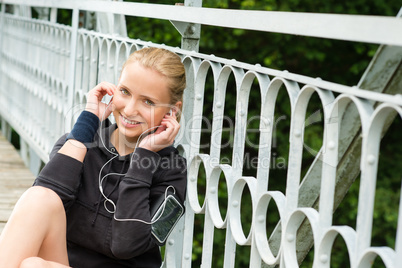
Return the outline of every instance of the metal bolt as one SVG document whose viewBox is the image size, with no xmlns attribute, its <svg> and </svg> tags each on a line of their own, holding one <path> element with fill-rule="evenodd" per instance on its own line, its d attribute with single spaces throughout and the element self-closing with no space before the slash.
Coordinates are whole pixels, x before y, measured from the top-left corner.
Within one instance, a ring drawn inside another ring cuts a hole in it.
<svg viewBox="0 0 402 268">
<path fill-rule="evenodd" d="M 335 147 L 335 142 L 334 141 L 330 141 L 328 144 L 328 148 L 331 150 L 333 150 Z"/>
<path fill-rule="evenodd" d="M 295 239 L 294 235 L 290 234 L 287 234 L 287 241 L 290 242 L 294 241 L 294 237 Z"/>
<path fill-rule="evenodd" d="M 373 165 L 375 163 L 376 159 L 374 155 L 370 154 L 369 156 L 368 154 L 367 161 L 370 165 Z"/>
<path fill-rule="evenodd" d="M 320 260 L 322 263 L 326 263 L 328 260 L 328 255 L 327 254 L 323 254 L 320 256 Z"/>
<path fill-rule="evenodd" d="M 191 35 L 195 33 L 196 29 L 195 30 L 195 26 L 192 25 L 188 27 L 187 30 L 187 34 Z"/>
<path fill-rule="evenodd" d="M 264 123 L 266 127 L 269 127 L 271 125 L 271 121 L 269 119 L 263 118 L 262 119 L 263 124 Z"/>
</svg>

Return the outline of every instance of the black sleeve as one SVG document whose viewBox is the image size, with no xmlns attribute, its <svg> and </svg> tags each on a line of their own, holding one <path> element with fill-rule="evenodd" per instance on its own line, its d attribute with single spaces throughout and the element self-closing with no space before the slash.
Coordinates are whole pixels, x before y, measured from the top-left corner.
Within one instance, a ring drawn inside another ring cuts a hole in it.
<svg viewBox="0 0 402 268">
<path fill-rule="evenodd" d="M 137 148 L 132 162 L 126 175 L 122 180 L 119 186 L 119 198 L 116 207 L 115 217 L 118 219 L 139 219 L 149 223 L 151 222 L 150 207 L 152 196 L 159 196 L 165 194 L 166 188 L 170 185 L 176 188 L 176 193 L 180 198 L 184 199 L 186 184 L 186 167 L 185 161 L 181 161 L 178 166 L 172 163 L 172 159 L 162 158 L 156 153 L 147 150 L 142 148 Z M 140 255 L 156 245 L 151 234 L 151 225 L 136 221 L 125 221 L 113 220 L 112 225 L 112 234 L 111 249 L 114 255 L 118 258 L 131 258 Z M 165 169 L 160 166 L 163 162 L 169 162 Z"/>
<path fill-rule="evenodd" d="M 66 155 L 57 153 L 60 148 L 64 145 L 66 136 L 64 135 L 57 141 L 50 154 L 50 160 L 41 171 L 34 182 L 33 186 L 42 186 L 51 189 L 57 193 L 61 199 L 66 210 L 71 205 L 76 198 L 76 194 L 80 184 L 81 176 L 83 169 L 83 163 Z"/>
</svg>

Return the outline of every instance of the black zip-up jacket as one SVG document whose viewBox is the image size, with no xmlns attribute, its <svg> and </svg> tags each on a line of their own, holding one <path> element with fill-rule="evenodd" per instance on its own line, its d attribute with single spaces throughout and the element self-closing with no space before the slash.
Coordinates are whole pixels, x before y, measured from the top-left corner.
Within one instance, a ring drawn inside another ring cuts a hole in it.
<svg viewBox="0 0 402 268">
<path fill-rule="evenodd" d="M 104 178 L 102 185 L 104 194 L 116 204 L 114 216 L 118 219 L 138 219 L 151 222 L 150 207 L 165 191 L 168 186 L 173 186 L 178 197 L 184 202 L 186 187 L 186 161 L 173 146 L 167 147 L 156 153 L 137 147 L 131 160 L 132 154 L 124 156 L 119 156 L 106 164 L 113 156 L 109 151 L 117 152 L 110 142 L 110 135 L 116 128 L 115 124 L 104 128 L 95 135 L 94 142 L 89 148 L 83 163 L 65 155 L 57 153 L 65 142 L 65 136 L 61 137 L 55 145 L 50 155 L 50 160 L 35 180 L 34 185 L 44 186 L 53 190 L 59 195 L 65 207 L 67 220 L 67 240 L 68 254 L 70 265 L 75 268 L 145 267 L 160 267 L 161 263 L 160 251 L 151 234 L 151 226 L 137 221 L 116 221 L 111 213 L 105 209 L 105 199 L 102 195 L 99 188 L 99 176 L 103 177 L 107 174 L 112 174 Z M 114 209 L 111 203 L 106 203 L 107 208 L 112 211 Z M 104 165 L 101 176 L 99 173 Z"/>
</svg>

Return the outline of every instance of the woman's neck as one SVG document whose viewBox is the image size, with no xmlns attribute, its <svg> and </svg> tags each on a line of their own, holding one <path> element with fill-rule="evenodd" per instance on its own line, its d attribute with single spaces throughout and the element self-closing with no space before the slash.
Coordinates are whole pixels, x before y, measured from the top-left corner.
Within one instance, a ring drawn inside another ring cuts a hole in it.
<svg viewBox="0 0 402 268">
<path fill-rule="evenodd" d="M 128 140 L 126 136 L 122 135 L 117 129 L 115 130 L 114 130 L 111 136 L 110 141 L 117 151 L 121 156 L 127 155 L 133 152 L 136 144 L 136 140 Z"/>
</svg>

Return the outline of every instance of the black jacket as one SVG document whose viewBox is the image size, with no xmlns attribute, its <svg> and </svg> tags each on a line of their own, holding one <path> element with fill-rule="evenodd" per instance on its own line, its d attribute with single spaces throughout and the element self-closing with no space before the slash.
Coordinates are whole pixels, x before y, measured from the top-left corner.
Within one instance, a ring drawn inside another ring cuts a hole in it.
<svg viewBox="0 0 402 268">
<path fill-rule="evenodd" d="M 50 155 L 50 160 L 33 184 L 44 186 L 54 190 L 61 198 L 65 207 L 67 219 L 67 242 L 70 265 L 75 268 L 106 267 L 160 267 L 161 259 L 159 248 L 155 243 L 151 234 L 151 226 L 140 222 L 132 221 L 116 221 L 111 213 L 104 208 L 105 199 L 101 194 L 99 187 L 99 181 L 105 174 L 112 174 L 104 178 L 102 185 L 104 194 L 116 204 L 115 217 L 119 219 L 140 219 L 150 223 L 150 205 L 165 193 L 165 189 L 170 185 L 174 187 L 179 198 L 184 202 L 186 187 L 186 162 L 172 145 L 156 153 L 140 148 L 136 148 L 131 162 L 132 154 L 125 156 L 119 156 L 106 164 L 113 156 L 109 151 L 116 152 L 115 148 L 110 144 L 110 135 L 116 129 L 116 125 L 112 125 L 99 131 L 95 137 L 94 142 L 89 148 L 83 163 L 65 155 L 57 153 L 65 142 L 65 136 L 61 137 L 57 142 Z M 110 211 L 114 209 L 111 203 L 105 204 Z M 99 173 L 104 165 L 101 176 Z"/>
</svg>

